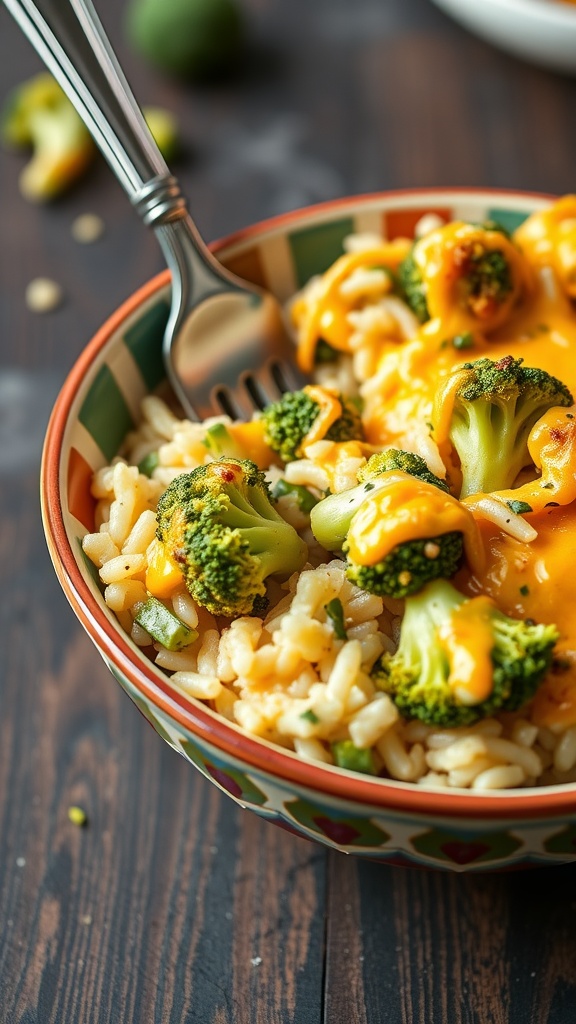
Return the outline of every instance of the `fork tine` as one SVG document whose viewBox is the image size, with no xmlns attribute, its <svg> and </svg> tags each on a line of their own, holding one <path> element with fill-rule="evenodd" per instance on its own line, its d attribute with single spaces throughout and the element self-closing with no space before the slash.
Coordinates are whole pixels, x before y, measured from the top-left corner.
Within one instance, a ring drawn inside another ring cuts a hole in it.
<svg viewBox="0 0 576 1024">
<path fill-rule="evenodd" d="M 279 400 L 286 391 L 300 389 L 307 381 L 294 366 L 285 363 L 275 358 L 270 358 L 257 372 L 249 371 L 242 373 L 235 387 L 219 384 L 213 388 L 211 398 L 216 414 L 225 414 L 234 419 L 249 419 L 255 411 L 260 411 L 270 404 Z"/>
</svg>

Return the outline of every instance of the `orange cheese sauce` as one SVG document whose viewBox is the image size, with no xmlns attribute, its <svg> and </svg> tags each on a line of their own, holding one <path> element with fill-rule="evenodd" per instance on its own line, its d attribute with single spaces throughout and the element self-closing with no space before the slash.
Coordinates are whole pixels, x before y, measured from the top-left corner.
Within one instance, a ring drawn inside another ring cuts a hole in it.
<svg viewBox="0 0 576 1024">
<path fill-rule="evenodd" d="M 387 487 L 368 497 L 355 514 L 348 535 L 349 554 L 353 561 L 361 565 L 371 565 L 383 560 L 398 544 L 411 540 L 437 536 L 454 531 L 461 531 L 464 536 L 466 554 L 470 564 L 479 569 L 483 563 L 483 554 L 478 529 L 473 516 L 465 506 L 439 488 L 406 474 L 392 472 L 382 477 L 397 478 Z"/>
<path fill-rule="evenodd" d="M 369 250 L 347 254 L 339 258 L 324 275 L 318 286 L 319 294 L 310 309 L 305 301 L 297 301 L 292 308 L 292 316 L 299 333 L 297 358 L 300 368 L 305 372 L 312 372 L 316 346 L 321 338 L 338 351 L 347 351 L 352 329 L 346 316 L 355 306 L 354 300 L 348 299 L 341 294 L 341 286 L 354 270 L 380 267 L 394 270 L 405 257 L 412 243 L 406 239 L 397 239 L 392 242 L 384 242 L 379 246 Z"/>
<path fill-rule="evenodd" d="M 462 703 L 475 704 L 485 700 L 490 695 L 492 687 L 492 668 L 491 653 L 493 642 L 490 621 L 494 603 L 489 598 L 482 596 L 473 599 L 454 611 L 448 623 L 439 630 L 439 639 L 446 652 L 450 665 L 449 684 Z"/>
<path fill-rule="evenodd" d="M 565 197 L 547 209 L 532 215 L 515 233 L 511 243 L 499 233 L 453 222 L 428 234 L 414 251 L 424 280 L 430 318 L 411 341 L 383 350 L 372 377 L 360 386 L 367 443 L 376 446 L 393 446 L 435 455 L 451 471 L 443 444 L 448 435 L 451 376 L 457 367 L 485 356 L 495 360 L 511 355 L 560 379 L 576 397 L 576 246 L 576 195 Z M 575 409 L 551 409 L 535 426 L 528 442 L 536 479 L 500 496 L 502 500 L 521 500 L 532 507 L 525 519 L 538 533 L 531 543 L 518 541 L 480 517 L 475 528 L 481 554 L 454 581 L 469 594 L 493 600 L 506 614 L 556 624 L 560 632 L 560 669 L 556 664 L 539 692 L 534 711 L 540 724 L 556 726 L 576 723 L 576 420 L 571 419 Z M 351 556 L 361 564 L 370 564 L 406 538 L 435 535 L 464 525 L 440 491 L 434 498 L 406 485 L 405 492 L 381 491 L 358 510 L 349 538 Z M 462 283 L 461 269 L 478 245 L 502 251 L 509 264 L 511 286 L 501 304 L 490 302 L 490 294 L 472 302 Z M 484 693 L 486 678 L 481 618 L 459 622 L 445 641 L 448 649 L 468 651 L 481 667 L 469 684 L 471 693 Z M 380 533 L 385 550 L 375 552 L 376 522 L 385 516 L 390 525 Z M 309 365 L 316 342 L 310 338 L 302 366 Z M 454 669 L 460 680 L 473 677 L 462 665 Z M 473 650 L 471 636 L 477 632 L 479 649 Z M 336 263 L 334 281 L 345 265 Z M 323 310 L 331 303 L 328 287 Z M 347 348 L 343 339 L 334 347 Z M 474 532 L 467 528 L 468 544 Z"/>
<path fill-rule="evenodd" d="M 312 400 L 318 404 L 320 410 L 309 431 L 302 443 L 302 448 L 324 438 L 331 427 L 342 414 L 342 405 L 338 398 L 327 389 L 317 385 L 308 385 L 303 389 Z"/>
<path fill-rule="evenodd" d="M 470 574 L 462 572 L 455 582 L 473 595 L 483 593 L 493 598 L 503 612 L 517 618 L 532 618 L 539 622 L 556 624 L 563 640 L 572 638 L 576 645 L 576 567 L 572 567 L 574 549 L 576 540 L 576 502 L 567 506 L 547 509 L 529 519 L 539 533 L 535 540 L 527 544 L 513 538 L 492 523 L 479 519 L 478 524 L 485 556 L 483 571 Z"/>
</svg>

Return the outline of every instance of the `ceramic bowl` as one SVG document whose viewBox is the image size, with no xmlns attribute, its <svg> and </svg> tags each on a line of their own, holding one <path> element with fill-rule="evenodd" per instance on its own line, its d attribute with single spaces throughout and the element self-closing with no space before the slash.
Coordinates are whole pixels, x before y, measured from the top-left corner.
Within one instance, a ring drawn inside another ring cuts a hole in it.
<svg viewBox="0 0 576 1024">
<path fill-rule="evenodd" d="M 65 383 L 49 424 L 43 458 L 42 497 L 45 532 L 55 568 L 69 602 L 118 682 L 160 735 L 209 780 L 239 804 L 293 832 L 339 850 L 388 863 L 473 871 L 563 862 L 576 858 L 576 785 L 483 794 L 457 790 L 432 790 L 302 761 L 296 755 L 248 735 L 213 712 L 209 707 L 174 690 L 164 672 L 156 668 L 130 640 L 104 603 L 95 568 L 83 555 L 80 539 L 93 528 L 92 472 L 115 456 L 127 431 L 135 424 L 141 398 L 164 383 L 160 340 L 168 312 L 169 280 L 166 272 L 152 280 L 127 300 L 90 341 Z M 342 251 L 342 239 L 352 231 L 380 231 L 390 238 L 411 233 L 423 213 L 434 212 L 444 219 L 496 220 L 512 230 L 533 210 L 547 205 L 547 197 L 485 190 L 433 190 L 389 193 L 341 200 L 291 213 L 249 228 L 215 245 L 220 260 L 237 273 L 269 288 L 283 301 L 313 274 L 324 271 Z"/>
<path fill-rule="evenodd" d="M 576 5 L 560 0 L 432 0 L 436 5 L 464 26 L 488 41 L 517 56 L 552 70 L 570 74 L 576 73 Z"/>
</svg>

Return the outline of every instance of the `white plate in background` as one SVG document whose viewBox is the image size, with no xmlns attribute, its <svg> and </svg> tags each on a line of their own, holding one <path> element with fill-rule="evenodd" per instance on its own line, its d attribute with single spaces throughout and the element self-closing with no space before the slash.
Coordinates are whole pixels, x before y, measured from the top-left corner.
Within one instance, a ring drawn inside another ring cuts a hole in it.
<svg viewBox="0 0 576 1024">
<path fill-rule="evenodd" d="M 565 3 L 560 0 L 431 0 L 439 7 L 461 24 L 488 41 L 515 55 L 553 70 L 576 75 L 576 4 Z"/>
</svg>

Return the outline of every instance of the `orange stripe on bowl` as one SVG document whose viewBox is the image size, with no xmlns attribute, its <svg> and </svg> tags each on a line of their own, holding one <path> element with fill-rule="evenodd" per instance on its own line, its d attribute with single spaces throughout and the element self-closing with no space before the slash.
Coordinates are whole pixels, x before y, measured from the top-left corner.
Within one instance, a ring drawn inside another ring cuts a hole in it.
<svg viewBox="0 0 576 1024">
<path fill-rule="evenodd" d="M 427 207 L 416 209 L 409 209 L 389 212 L 384 215 L 384 236 L 390 240 L 400 237 L 413 238 L 416 226 L 423 215 L 434 214 L 447 223 L 453 217 L 453 210 L 446 208 Z"/>
<path fill-rule="evenodd" d="M 90 492 L 90 487 L 93 474 L 93 469 L 76 448 L 71 447 L 68 464 L 67 484 L 68 507 L 71 514 L 90 532 L 94 529 L 95 501 Z"/>
</svg>

